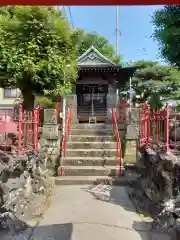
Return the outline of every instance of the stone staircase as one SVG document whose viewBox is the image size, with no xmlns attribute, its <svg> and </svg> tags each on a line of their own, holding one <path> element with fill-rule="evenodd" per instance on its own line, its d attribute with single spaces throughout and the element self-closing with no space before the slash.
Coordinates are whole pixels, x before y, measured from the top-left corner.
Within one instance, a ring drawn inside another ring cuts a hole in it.
<svg viewBox="0 0 180 240">
<path fill-rule="evenodd" d="M 71 128 L 71 135 L 68 140 L 66 144 L 66 158 L 62 159 L 63 165 L 63 176 L 57 177 L 56 180 L 56 184 L 95 184 L 100 183 L 111 184 L 116 181 L 118 181 L 118 178 L 116 178 L 116 142 L 115 138 L 113 134 L 112 125 L 108 124 L 73 124 Z"/>
</svg>

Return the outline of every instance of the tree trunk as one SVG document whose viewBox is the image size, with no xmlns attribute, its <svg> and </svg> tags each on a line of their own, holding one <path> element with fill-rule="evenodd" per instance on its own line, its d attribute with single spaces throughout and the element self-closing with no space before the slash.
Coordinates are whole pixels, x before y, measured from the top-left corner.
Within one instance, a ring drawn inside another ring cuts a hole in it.
<svg viewBox="0 0 180 240">
<path fill-rule="evenodd" d="M 32 110 L 34 108 L 34 104 L 35 98 L 34 93 L 33 95 L 30 91 L 26 90 L 21 90 L 23 97 L 23 108 L 26 110 Z"/>
</svg>

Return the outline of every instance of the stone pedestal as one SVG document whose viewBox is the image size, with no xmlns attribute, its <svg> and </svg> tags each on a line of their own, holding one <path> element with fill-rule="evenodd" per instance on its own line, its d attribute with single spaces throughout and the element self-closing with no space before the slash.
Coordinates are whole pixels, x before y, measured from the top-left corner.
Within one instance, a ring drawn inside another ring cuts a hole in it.
<svg viewBox="0 0 180 240">
<path fill-rule="evenodd" d="M 137 151 L 139 135 L 139 124 L 131 123 L 133 124 L 128 124 L 127 127 L 125 138 L 123 142 L 122 141 L 123 149 L 124 161 L 124 165 L 128 164 L 132 164 L 133 165 L 137 163 L 137 157 L 138 151 Z"/>
<path fill-rule="evenodd" d="M 57 124 L 57 116 L 56 109 L 44 109 L 44 124 L 52 125 L 53 124 Z"/>
<path fill-rule="evenodd" d="M 61 139 L 62 135 L 59 130 L 59 126 L 57 123 L 57 116 L 56 109 L 44 109 L 44 125 L 43 125 L 41 138 L 39 142 L 40 146 L 40 152 L 42 152 L 44 156 L 44 164 L 45 168 L 49 170 L 49 174 L 51 175 L 55 175 L 56 171 L 56 167 L 59 165 L 60 157 L 60 147 Z"/>
<path fill-rule="evenodd" d="M 59 130 L 58 132 L 59 126 L 56 124 L 51 124 L 53 125 L 48 124 L 44 124 L 43 126 L 42 133 L 43 138 L 50 140 L 54 140 L 55 138 L 55 140 L 59 138 Z"/>
</svg>

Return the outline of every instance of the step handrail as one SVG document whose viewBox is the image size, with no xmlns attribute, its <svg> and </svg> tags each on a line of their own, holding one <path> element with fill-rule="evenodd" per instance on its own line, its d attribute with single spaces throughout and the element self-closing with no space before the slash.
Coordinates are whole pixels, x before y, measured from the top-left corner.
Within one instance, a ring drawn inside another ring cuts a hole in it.
<svg viewBox="0 0 180 240">
<path fill-rule="evenodd" d="M 68 119 L 67 120 L 65 124 L 64 133 L 62 137 L 62 147 L 61 149 L 63 158 L 67 157 L 66 156 L 66 147 L 67 139 L 67 135 L 70 136 L 71 134 L 72 117 L 72 96 L 70 96 L 70 103 L 68 107 L 67 116 L 68 117 L 64 119 Z M 63 164 L 61 164 L 60 171 L 60 176 L 63 176 Z"/>
<path fill-rule="evenodd" d="M 114 104 L 112 104 L 112 120 L 113 128 L 113 132 L 116 138 L 116 178 L 118 175 L 122 176 L 122 147 L 121 143 L 120 138 L 119 130 L 117 122 L 116 113 L 114 111 Z M 118 169 L 119 167 L 119 171 L 118 173 Z"/>
</svg>

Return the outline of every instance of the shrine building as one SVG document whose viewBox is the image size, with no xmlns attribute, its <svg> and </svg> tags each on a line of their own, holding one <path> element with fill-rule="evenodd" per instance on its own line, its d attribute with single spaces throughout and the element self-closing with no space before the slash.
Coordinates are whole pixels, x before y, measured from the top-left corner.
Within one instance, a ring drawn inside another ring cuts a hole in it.
<svg viewBox="0 0 180 240">
<path fill-rule="evenodd" d="M 118 100 L 118 91 L 124 83 L 129 81 L 129 79 L 134 73 L 136 69 L 135 67 L 123 67 L 114 63 L 101 54 L 97 49 L 92 46 L 83 54 L 78 58 L 78 78 L 76 84 L 73 88 L 72 94 L 73 98 L 73 122 L 89 122 L 89 119 L 92 117 L 96 118 L 96 122 L 106 122 L 111 119 L 111 113 L 112 103 L 116 108 Z"/>
</svg>

